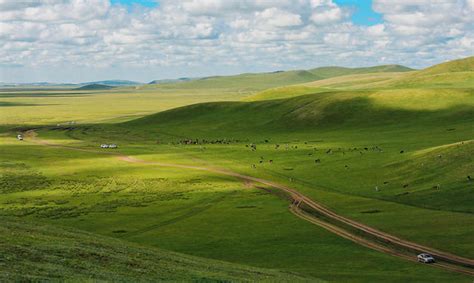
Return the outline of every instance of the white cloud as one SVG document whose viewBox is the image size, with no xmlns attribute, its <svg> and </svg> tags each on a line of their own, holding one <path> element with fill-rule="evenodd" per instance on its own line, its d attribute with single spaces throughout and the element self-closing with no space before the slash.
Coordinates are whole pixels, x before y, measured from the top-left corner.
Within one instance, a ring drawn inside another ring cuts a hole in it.
<svg viewBox="0 0 474 283">
<path fill-rule="evenodd" d="M 384 22 L 370 27 L 353 25 L 349 11 L 330 0 L 163 0 L 154 8 L 113 5 L 107 0 L 40 0 L 28 1 L 0 0 L 0 81 L 15 79 L 20 71 L 29 74 L 35 68 L 46 70 L 44 80 L 66 79 L 77 80 L 75 68 L 91 70 L 85 74 L 97 75 L 99 67 L 114 71 L 122 69 L 123 76 L 137 79 L 145 74 L 144 80 L 165 77 L 264 70 L 279 68 L 303 68 L 324 65 L 363 65 L 383 63 L 400 63 L 416 66 L 421 66 L 458 57 L 472 55 L 474 34 L 474 0 L 373 0 L 374 9 L 383 15 Z M 11 66 L 16 68 L 14 73 Z"/>
<path fill-rule="evenodd" d="M 295 14 L 275 8 L 270 8 L 260 12 L 256 13 L 256 17 L 262 21 L 267 24 L 273 27 L 290 27 L 299 26 L 303 23 L 300 15 Z"/>
<path fill-rule="evenodd" d="M 332 0 L 312 0 L 311 5 L 313 9 L 313 12 L 311 16 L 311 20 L 318 25 L 336 23 L 341 21 L 347 17 L 347 12 L 343 11 L 339 6 L 332 2 Z"/>
</svg>

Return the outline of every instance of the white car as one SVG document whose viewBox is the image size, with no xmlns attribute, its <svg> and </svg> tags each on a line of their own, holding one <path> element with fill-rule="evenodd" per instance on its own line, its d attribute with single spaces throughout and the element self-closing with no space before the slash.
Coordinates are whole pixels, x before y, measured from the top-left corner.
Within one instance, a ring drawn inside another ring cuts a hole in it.
<svg viewBox="0 0 474 283">
<path fill-rule="evenodd" d="M 422 253 L 417 256 L 418 261 L 422 263 L 435 263 L 435 260 L 433 256 L 429 254 L 425 253 Z"/>
</svg>

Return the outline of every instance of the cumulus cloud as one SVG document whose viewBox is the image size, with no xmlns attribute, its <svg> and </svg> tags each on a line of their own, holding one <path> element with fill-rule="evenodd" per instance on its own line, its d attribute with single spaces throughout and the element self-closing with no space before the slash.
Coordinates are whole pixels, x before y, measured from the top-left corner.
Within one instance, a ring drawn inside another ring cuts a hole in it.
<svg viewBox="0 0 474 283">
<path fill-rule="evenodd" d="M 74 68 L 123 70 L 123 77 L 139 78 L 145 74 L 147 79 L 185 75 L 207 75 L 211 72 L 218 73 L 239 72 L 280 68 L 304 68 L 323 65 L 368 65 L 386 63 L 401 63 L 418 67 L 458 57 L 472 55 L 474 36 L 474 0 L 373 0 L 373 9 L 383 15 L 384 22 L 373 26 L 359 26 L 352 23 L 350 17 L 351 11 L 329 0 L 161 0 L 156 7 L 128 6 L 113 4 L 108 0 L 0 0 L 0 81 L 13 80 L 20 69 L 27 73 L 34 68 L 49 70 L 43 79 L 63 79 L 67 76 L 75 76 Z M 14 65 L 16 74 L 10 69 Z"/>
</svg>

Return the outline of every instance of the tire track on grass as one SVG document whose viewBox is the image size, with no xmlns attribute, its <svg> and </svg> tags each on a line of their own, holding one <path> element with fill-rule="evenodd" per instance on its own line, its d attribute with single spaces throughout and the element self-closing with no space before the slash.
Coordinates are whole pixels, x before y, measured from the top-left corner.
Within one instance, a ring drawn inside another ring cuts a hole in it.
<svg viewBox="0 0 474 283">
<path fill-rule="evenodd" d="M 120 160 L 130 163 L 149 165 L 171 168 L 176 168 L 209 172 L 234 177 L 243 181 L 262 184 L 279 190 L 287 194 L 292 201 L 292 205 L 290 205 L 290 211 L 298 217 L 351 241 L 371 249 L 414 262 L 416 262 L 416 254 L 424 252 L 431 254 L 439 261 L 431 266 L 467 275 L 474 276 L 474 260 L 445 252 L 402 239 L 340 215 L 320 204 L 314 201 L 296 190 L 281 184 L 260 178 L 245 175 L 224 169 L 218 168 L 159 162 L 149 161 L 144 160 L 114 152 L 107 152 L 61 145 L 56 144 L 46 141 L 37 139 L 35 130 L 30 130 L 25 136 L 31 137 L 33 142 L 41 145 L 72 150 L 116 156 Z M 323 221 L 322 219 L 308 213 L 301 208 L 302 204 L 308 207 L 315 212 L 323 216 L 331 221 Z M 361 234 L 370 236 L 366 238 L 359 235 Z M 340 226 L 347 227 L 351 229 L 345 229 Z"/>
<path fill-rule="evenodd" d="M 191 207 L 191 209 L 185 213 L 176 217 L 167 220 L 144 228 L 129 232 L 127 232 L 119 236 L 119 238 L 132 237 L 152 231 L 190 218 L 206 211 L 213 207 L 217 204 L 221 202 L 226 198 L 235 194 L 236 190 L 221 196 L 217 198 L 212 199 L 208 199 L 203 202 Z"/>
</svg>

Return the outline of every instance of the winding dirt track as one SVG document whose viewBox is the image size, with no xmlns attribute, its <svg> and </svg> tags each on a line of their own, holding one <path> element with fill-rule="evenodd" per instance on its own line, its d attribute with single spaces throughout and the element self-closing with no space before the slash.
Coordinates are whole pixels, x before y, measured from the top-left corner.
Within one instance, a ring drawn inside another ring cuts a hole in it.
<svg viewBox="0 0 474 283">
<path fill-rule="evenodd" d="M 247 183 L 262 184 L 281 191 L 288 195 L 292 202 L 290 206 L 290 211 L 298 217 L 325 229 L 344 238 L 366 247 L 416 263 L 416 253 L 426 252 L 431 254 L 437 259 L 437 263 L 430 265 L 439 268 L 472 276 L 474 276 L 474 260 L 462 257 L 404 240 L 342 216 L 327 208 L 292 188 L 267 180 L 241 174 L 221 168 L 206 167 L 178 164 L 147 161 L 117 153 L 59 145 L 43 140 L 37 139 L 35 131 L 29 131 L 25 133 L 25 137 L 29 137 L 32 142 L 43 145 L 71 150 L 95 153 L 115 156 L 124 162 L 142 164 L 163 167 L 187 169 L 203 171 L 234 177 Z M 322 217 L 318 217 L 301 208 L 302 205 L 308 207 Z M 365 234 L 367 237 L 360 236 Z"/>
</svg>

